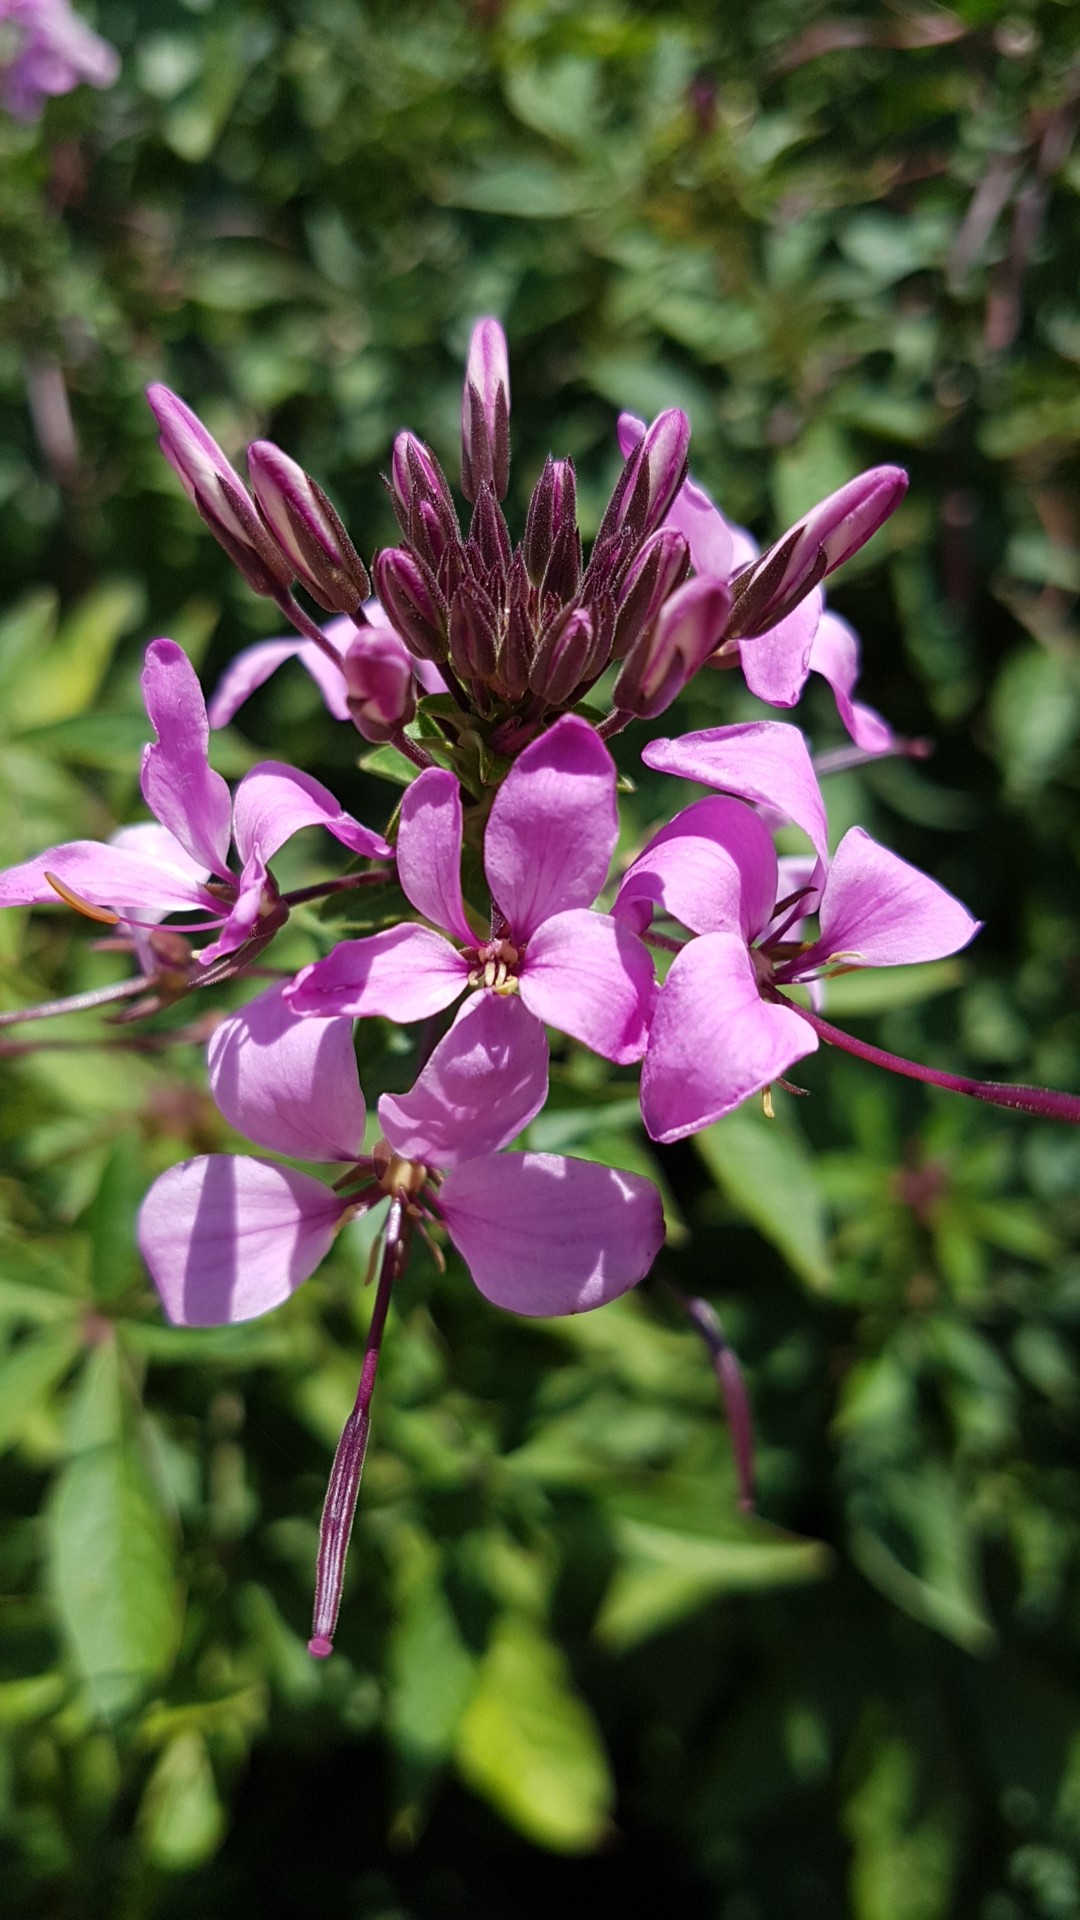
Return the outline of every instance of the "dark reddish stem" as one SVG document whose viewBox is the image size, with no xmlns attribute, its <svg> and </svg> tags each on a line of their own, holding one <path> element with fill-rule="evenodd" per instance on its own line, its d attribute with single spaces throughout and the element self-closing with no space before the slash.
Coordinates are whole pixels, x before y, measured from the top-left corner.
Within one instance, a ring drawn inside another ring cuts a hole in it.
<svg viewBox="0 0 1080 1920">
<path fill-rule="evenodd" d="M 809 1010 L 783 997 L 783 1002 L 810 1024 L 823 1041 L 897 1074 L 968 1096 L 1001 1107 L 1073 1124 L 1080 1124 L 1080 1097 L 1065 1092 L 1035 1087 L 980 1081 L 927 1067 L 852 1037 Z"/>
<path fill-rule="evenodd" d="M 342 668 L 342 653 L 300 606 L 290 592 L 283 590 L 276 598 L 279 608 L 303 636 L 313 642 L 338 668 Z"/>
<path fill-rule="evenodd" d="M 391 1293 L 401 1268 L 405 1246 L 403 1236 L 404 1204 L 400 1196 L 393 1198 L 387 1221 L 378 1282 L 356 1399 L 338 1443 L 321 1518 L 312 1631 L 307 1650 L 318 1659 L 331 1655 L 341 1599 L 344 1571 L 370 1429 L 370 1409 Z"/>
<path fill-rule="evenodd" d="M 291 891 L 281 896 L 282 903 L 289 908 L 367 886 L 387 883 L 394 873 L 393 863 L 387 863 L 366 872 L 342 876 Z"/>
<path fill-rule="evenodd" d="M 667 1288 L 707 1347 L 722 1395 L 732 1441 L 739 1492 L 739 1506 L 745 1513 L 755 1510 L 754 1482 L 754 1440 L 749 1398 L 737 1357 L 727 1338 L 718 1315 L 709 1303 L 700 1297 L 688 1296 L 667 1281 Z"/>
<path fill-rule="evenodd" d="M 139 975 L 130 979 L 105 987 L 20 1009 L 10 1010 L 0 1013 L 0 1028 L 38 1019 L 90 1010 L 146 991 L 150 983 L 146 975 Z"/>
</svg>

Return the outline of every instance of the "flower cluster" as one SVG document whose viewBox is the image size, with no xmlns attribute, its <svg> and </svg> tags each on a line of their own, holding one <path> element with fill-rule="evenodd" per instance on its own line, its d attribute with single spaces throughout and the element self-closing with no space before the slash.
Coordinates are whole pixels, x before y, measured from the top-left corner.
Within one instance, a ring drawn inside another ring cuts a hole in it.
<svg viewBox="0 0 1080 1920">
<path fill-rule="evenodd" d="M 46 97 L 66 93 L 85 82 L 99 88 L 112 86 L 119 72 L 119 59 L 114 48 L 88 28 L 65 0 L 0 0 L 0 104 L 15 118 L 29 122 L 38 120 Z"/>
<path fill-rule="evenodd" d="M 276 601 L 298 636 L 252 646 L 233 663 L 207 708 L 191 663 L 170 639 L 148 646 L 142 688 L 155 739 L 144 751 L 141 791 L 154 820 L 123 829 L 110 844 L 70 842 L 0 875 L 0 904 L 65 903 L 112 927 L 138 960 L 138 977 L 88 999 L 132 999 L 128 1019 L 251 968 L 299 901 L 396 879 L 411 916 L 334 949 L 218 1023 L 209 1044 L 210 1089 L 225 1119 L 273 1158 L 210 1154 L 178 1164 L 156 1181 L 141 1210 L 140 1247 L 172 1321 L 194 1327 L 242 1321 L 278 1306 L 314 1271 L 347 1221 L 385 1205 L 375 1299 L 357 1399 L 338 1446 L 323 1517 L 311 1651 L 330 1652 L 386 1314 L 414 1235 L 455 1246 L 480 1291 L 498 1307 L 533 1316 L 589 1311 L 634 1286 L 652 1267 L 665 1233 L 658 1189 L 642 1175 L 513 1146 L 547 1099 L 551 1031 L 640 1076 L 641 1117 L 654 1142 L 679 1141 L 777 1084 L 823 1041 L 980 1099 L 1076 1122 L 1080 1100 L 1067 1094 L 973 1082 L 891 1056 L 843 1034 L 822 1017 L 822 982 L 839 971 L 941 959 L 967 946 L 979 925 L 952 895 L 855 826 L 831 852 L 824 798 L 804 734 L 771 718 L 650 742 L 647 765 L 712 792 L 688 802 L 616 871 L 619 775 L 607 743 L 634 719 L 660 715 L 701 668 L 740 668 L 751 691 L 773 707 L 792 707 L 812 670 L 830 683 L 855 758 L 907 750 L 878 715 L 857 701 L 858 639 L 824 604 L 821 581 L 874 533 L 904 495 L 905 475 L 888 466 L 863 474 L 823 502 L 762 555 L 688 476 L 689 424 L 679 411 L 618 423 L 624 463 L 586 561 L 578 528 L 573 463 L 546 461 L 515 548 L 503 512 L 510 461 L 508 353 L 497 322 L 482 320 L 474 330 L 463 397 L 461 490 L 472 510 L 466 533 L 435 454 L 409 432 L 395 440 L 388 483 L 402 539 L 365 566 L 328 497 L 284 452 L 262 440 L 249 449 L 249 488 L 183 401 L 161 386 L 149 390 L 163 449 L 193 503 L 255 591 Z M 209 734 L 293 654 L 312 672 L 332 713 L 368 740 L 395 745 L 412 775 L 388 838 L 355 820 L 312 776 L 273 760 L 253 767 L 231 794 L 208 760 Z M 370 1128 L 357 1067 L 370 1019 L 429 1023 L 426 1056 L 412 1088 L 382 1096 Z M 293 893 L 280 889 L 271 862 L 293 832 L 317 824 L 354 856 L 350 869 Z M 748 1427 L 736 1370 L 705 1302 L 686 1303 L 718 1362 L 748 1493 Z M 806 853 L 777 854 L 777 826 L 798 828 Z M 297 582 L 329 620 L 317 619 L 294 598 Z M 334 1167 L 331 1185 L 288 1162 Z"/>
</svg>

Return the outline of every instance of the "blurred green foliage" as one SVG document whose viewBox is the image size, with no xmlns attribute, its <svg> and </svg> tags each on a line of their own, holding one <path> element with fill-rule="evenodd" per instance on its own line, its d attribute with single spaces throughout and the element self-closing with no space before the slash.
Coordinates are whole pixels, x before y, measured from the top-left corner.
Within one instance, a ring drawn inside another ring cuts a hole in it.
<svg viewBox="0 0 1080 1920">
<path fill-rule="evenodd" d="M 559 1898 L 599 1915 L 666 1909 L 723 1920 L 1068 1920 L 1080 1911 L 1077 1520 L 1080 1141 L 1066 1131 L 961 1104 L 820 1053 L 772 1126 L 750 1109 L 658 1158 L 639 1133 L 632 1089 L 567 1048 L 532 1143 L 650 1169 L 665 1181 L 671 1236 L 657 1273 L 714 1300 L 745 1363 L 757 1408 L 761 1519 L 742 1517 L 709 1369 L 660 1284 L 584 1320 L 531 1325 L 495 1315 L 455 1267 L 414 1264 L 393 1312 L 337 1656 L 319 1667 L 303 1651 L 319 1508 L 369 1313 L 364 1229 L 352 1227 L 305 1291 L 265 1324 L 201 1333 L 166 1328 L 133 1248 L 137 1201 L 166 1163 L 230 1140 L 205 1091 L 191 1002 L 138 1036 L 84 1016 L 3 1037 L 0 1441 L 7 1453 L 0 1549 L 0 1911 L 69 1920 L 323 1911 L 377 1920 L 546 1915 Z M 157 631 L 183 641 L 208 678 L 267 623 L 159 461 L 141 386 L 167 378 L 235 454 L 256 433 L 274 436 L 325 483 L 368 555 L 393 526 L 379 478 L 394 431 L 408 423 L 453 464 L 462 351 L 476 313 L 499 312 L 512 339 L 516 516 L 548 448 L 576 458 L 587 532 L 616 469 L 615 409 L 688 408 L 695 474 L 765 536 L 864 463 L 901 459 L 914 475 L 908 502 L 832 596 L 864 636 L 864 694 L 935 755 L 835 776 L 828 791 L 834 833 L 857 818 L 961 894 L 987 922 L 970 955 L 902 981 L 837 981 L 829 1009 L 881 1044 L 963 1072 L 1080 1087 L 1080 659 L 1076 621 L 1080 71 L 1074 10 L 1062 0 L 888 8 L 772 0 L 730 11 L 696 0 L 101 0 L 95 23 L 124 54 L 117 88 L 51 102 L 40 130 L 0 124 L 0 470 L 7 610 L 0 624 L 0 782 L 5 862 L 66 837 L 106 833 L 137 811 L 140 647 Z M 396 799 L 289 668 L 214 746 L 230 776 L 268 750 L 320 772 L 359 815 L 381 825 Z M 8 1007 L 102 984 L 118 967 L 66 913 L 0 918 L 0 991 Z M 749 697 L 718 675 L 692 688 L 670 730 L 748 715 Z M 365 1091 L 406 1085 L 414 1062 L 409 1035 L 365 1036 Z M 299 966 L 349 925 L 307 911 L 292 918 L 273 961 Z M 636 831 L 662 818 L 676 787 L 641 773 L 632 734 L 623 753 Z M 814 738 L 835 743 L 836 719 L 810 702 Z M 314 877 L 313 854 L 290 853 L 289 885 Z"/>
</svg>

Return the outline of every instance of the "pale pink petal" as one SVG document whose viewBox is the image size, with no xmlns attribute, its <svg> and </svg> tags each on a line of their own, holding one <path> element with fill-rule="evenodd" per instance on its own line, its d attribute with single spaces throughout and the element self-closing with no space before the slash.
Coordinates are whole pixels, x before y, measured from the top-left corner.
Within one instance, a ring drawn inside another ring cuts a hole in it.
<svg viewBox="0 0 1080 1920">
<path fill-rule="evenodd" d="M 778 624 L 758 635 L 739 640 L 739 655 L 744 677 L 750 690 L 769 705 L 787 707 L 795 705 L 802 692 L 809 670 L 813 643 L 824 602 L 820 590 L 815 590 Z"/>
<path fill-rule="evenodd" d="M 688 476 L 662 522 L 665 527 L 681 533 L 688 542 L 693 570 L 697 574 L 729 580 L 735 565 L 735 543 L 733 530 L 707 493 Z M 618 419 L 618 439 L 624 458 L 628 458 L 644 436 L 646 423 L 625 412 Z"/>
<path fill-rule="evenodd" d="M 389 857 L 391 850 L 387 842 L 346 813 L 328 789 L 312 777 L 280 762 L 266 761 L 254 766 L 239 783 L 234 802 L 234 828 L 237 851 L 245 862 L 255 850 L 266 863 L 294 833 L 307 826 L 320 825 L 354 852 L 368 858 Z"/>
<path fill-rule="evenodd" d="M 158 860 L 153 853 L 91 841 L 78 841 L 50 849 L 35 858 L 0 873 L 0 905 L 61 904 L 61 898 L 44 876 L 51 871 L 73 892 L 96 906 L 117 912 L 131 912 L 156 920 L 169 913 L 199 911 L 220 916 L 221 905 L 193 876 L 198 870 L 193 862 L 186 872 Z"/>
<path fill-rule="evenodd" d="M 675 959 L 659 997 L 641 1080 L 641 1104 L 646 1127 L 652 1138 L 668 1143 L 700 1130 L 785 1073 L 794 1062 L 817 1049 L 814 1031 L 794 1010 L 761 1000 L 754 965 L 743 941 L 736 935 L 718 932 L 697 937 Z"/>
<path fill-rule="evenodd" d="M 493 1153 L 510 1142 L 544 1105 L 548 1081 L 548 1048 L 543 1028 L 527 1013 L 517 998 L 484 991 L 470 997 L 407 1095 L 384 1094 L 377 1107 L 383 1131 L 395 1154 L 446 1170 L 462 1161 Z"/>
<path fill-rule="evenodd" d="M 324 1016 L 340 1014 L 356 1017 L 382 1016 L 404 1023 L 426 1018 L 449 1005 L 467 986 L 469 964 L 446 939 L 427 929 L 404 923 L 366 938 L 341 942 L 326 958 L 303 969 L 284 993 L 294 1012 Z"/>
<path fill-rule="evenodd" d="M 398 879 L 409 901 L 423 916 L 469 946 L 476 943 L 465 914 L 461 888 L 462 818 L 461 788 L 455 776 L 444 769 L 432 768 L 424 770 L 406 790 L 401 803 L 401 818 L 396 850 Z"/>
<path fill-rule="evenodd" d="M 343 721 L 348 719 L 343 674 L 314 643 L 295 636 L 257 643 L 238 654 L 224 672 L 208 704 L 208 721 L 213 730 L 227 725 L 250 696 L 288 659 L 298 658 L 316 682 L 332 717 Z M 326 631 L 331 637 L 336 626 L 345 630 L 338 642 L 345 641 L 355 632 L 351 621 L 343 616 L 327 623 Z"/>
<path fill-rule="evenodd" d="M 183 885 L 200 886 L 208 876 L 207 867 L 193 860 L 171 832 L 156 821 L 137 822 L 120 828 L 109 835 L 109 847 L 122 849 L 153 861 L 159 870 L 165 869 Z"/>
<path fill-rule="evenodd" d="M 587 1311 L 619 1296 L 646 1275 L 664 1240 L 664 1222 L 659 1193 L 648 1179 L 592 1163 L 552 1155 L 513 1153 L 468 1161 L 451 1172 L 439 1192 L 439 1211 L 479 1290 L 494 1304 L 523 1315 L 548 1316 Z"/>
<path fill-rule="evenodd" d="M 610 916 L 575 909 L 548 917 L 530 940 L 519 976 L 520 997 L 531 1015 L 578 1040 L 616 1064 L 629 1064 L 643 1057 L 656 990 L 652 957 L 633 931 Z"/>
<path fill-rule="evenodd" d="M 142 792 L 149 808 L 196 862 L 223 878 L 228 876 L 231 806 L 227 782 L 210 768 L 207 757 L 209 728 L 199 680 L 183 649 L 169 639 L 157 639 L 148 646 L 141 680 L 146 711 L 159 739 L 144 750 L 141 774 Z"/>
<path fill-rule="evenodd" d="M 347 1018 L 299 1018 L 283 1000 L 283 985 L 274 985 L 227 1019 L 213 1033 L 208 1048 L 208 1069 L 212 1096 L 230 1124 L 261 1147 L 305 1159 L 355 1161 L 362 1150 L 365 1114 L 352 1039 L 352 1022 Z"/>
<path fill-rule="evenodd" d="M 886 721 L 872 709 L 854 700 L 852 696 L 859 677 L 860 645 L 858 637 L 850 624 L 834 613 L 825 611 L 820 620 L 810 654 L 810 667 L 827 681 L 833 692 L 839 716 L 851 739 L 866 753 L 878 754 L 892 751 L 896 744 L 896 737 Z"/>
<path fill-rule="evenodd" d="M 884 966 L 927 961 L 951 955 L 967 945 L 981 925 L 953 895 L 856 827 L 844 835 L 830 868 L 820 907 L 820 935 L 817 945 L 806 957 L 807 968 L 836 955 L 850 956 L 862 965 Z"/>
<path fill-rule="evenodd" d="M 647 928 L 654 912 L 664 912 L 694 932 L 737 931 L 749 942 L 770 922 L 777 896 L 777 859 L 771 835 L 759 816 L 741 800 L 711 797 L 690 805 L 658 832 L 627 871 L 612 911 L 640 932 Z"/>
<path fill-rule="evenodd" d="M 618 831 L 615 766 L 608 751 L 585 720 L 566 714 L 519 755 L 495 797 L 485 835 L 484 866 L 493 899 L 509 921 L 514 939 L 525 942 L 546 917 L 566 909 L 590 905 L 605 882 Z"/>
<path fill-rule="evenodd" d="M 804 736 L 789 723 L 768 721 L 705 730 L 675 739 L 657 739 L 643 749 L 642 760 L 654 769 L 708 785 L 779 812 L 803 830 L 821 859 L 827 858 L 827 823 L 825 809 Z"/>
<path fill-rule="evenodd" d="M 207 1326 L 249 1320 L 281 1304 L 320 1265 L 349 1209 L 338 1194 L 308 1175 L 248 1157 L 214 1155 L 179 1163 L 157 1179 L 144 1200 L 139 1219 L 139 1246 L 170 1320 L 179 1325 Z"/>
</svg>

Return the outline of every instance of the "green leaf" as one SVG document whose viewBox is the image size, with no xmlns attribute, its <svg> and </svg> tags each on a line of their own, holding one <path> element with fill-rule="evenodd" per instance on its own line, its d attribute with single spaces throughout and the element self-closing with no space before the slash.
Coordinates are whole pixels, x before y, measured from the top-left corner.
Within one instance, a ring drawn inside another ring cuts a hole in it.
<svg viewBox="0 0 1080 1920">
<path fill-rule="evenodd" d="M 427 1537 L 409 1530 L 395 1545 L 394 1624 L 390 1635 L 388 1728 L 400 1762 L 404 1802 L 394 1823 L 395 1834 L 416 1834 L 421 1804 L 432 1777 L 451 1754 L 474 1685 L 475 1663 L 464 1643 L 442 1581 L 438 1551 Z"/>
<path fill-rule="evenodd" d="M 614 1795 L 611 1773 L 596 1725 L 587 1707 L 574 1691 L 563 1655 L 529 1619 L 509 1614 L 499 1622 L 481 1666 L 477 1687 L 461 1724 L 455 1751 L 457 1766 L 468 1785 L 492 1803 L 508 1822 L 534 1843 L 556 1852 L 579 1853 L 596 1849 L 608 1831 Z"/>
<path fill-rule="evenodd" d="M 824 989 L 824 1009 L 829 1017 L 873 1014 L 919 1003 L 958 985 L 964 977 L 964 963 L 958 958 L 896 967 L 870 968 L 851 972 L 826 981 Z"/>
<path fill-rule="evenodd" d="M 955 1911 L 952 1900 L 955 1853 L 955 1800 L 949 1795 L 928 1793 L 926 1783 L 919 1780 L 916 1753 L 905 1740 L 877 1738 L 867 1757 L 869 1763 L 844 1808 L 844 1823 L 854 1850 L 850 1882 L 853 1920 L 944 1920 Z"/>
<path fill-rule="evenodd" d="M 982 1593 L 975 1537 L 953 1477 L 944 1464 L 931 1458 L 899 1469 L 879 1469 L 872 1483 L 861 1489 L 852 1502 L 851 1555 L 866 1578 L 903 1611 L 974 1653 L 988 1652 L 996 1635 Z"/>
<path fill-rule="evenodd" d="M 81 1379 L 72 1412 L 72 1457 L 56 1481 L 46 1516 L 50 1584 L 67 1640 L 95 1711 L 107 1719 L 121 1716 L 171 1664 L 179 1625 L 179 1598 L 173 1566 L 171 1537 L 152 1486 L 129 1433 L 115 1344 L 109 1341 L 92 1353 Z"/>
<path fill-rule="evenodd" d="M 766 1589 L 817 1579 L 828 1569 L 828 1552 L 820 1543 L 795 1539 L 753 1522 L 733 1522 L 732 1538 L 711 1538 L 620 1517 L 615 1528 L 622 1561 L 608 1588 L 595 1629 L 602 1643 L 620 1651 L 685 1618 L 718 1594 Z"/>
<path fill-rule="evenodd" d="M 135 1226 L 137 1209 L 146 1189 L 146 1179 L 140 1160 L 135 1134 L 124 1134 L 114 1145 L 105 1164 L 95 1197 L 85 1217 L 90 1230 L 90 1276 L 94 1297 L 101 1301 L 111 1301 L 123 1293 L 139 1270 L 136 1252 Z"/>
<path fill-rule="evenodd" d="M 796 1273 L 816 1289 L 826 1288 L 832 1271 L 827 1241 L 825 1212 L 810 1153 L 800 1135 L 785 1120 L 768 1120 L 746 1105 L 694 1136 L 695 1146 L 733 1206 L 783 1255 Z"/>
<path fill-rule="evenodd" d="M 1022 797 L 1039 792 L 1058 769 L 1075 738 L 1080 718 L 1080 674 L 1071 658 L 1033 646 L 1014 652 L 1003 666 L 994 687 L 991 702 L 992 723 L 1008 786 L 1014 796 Z"/>
<path fill-rule="evenodd" d="M 70 1366 L 82 1343 L 80 1328 L 69 1323 L 26 1337 L 0 1364 L 0 1451 L 5 1450 L 19 1439 L 27 1420 L 49 1397 Z"/>
<path fill-rule="evenodd" d="M 48 725 L 83 713 L 96 697 L 120 637 L 139 619 L 144 601 L 143 588 L 131 581 L 119 580 L 104 584 L 86 596 L 63 622 L 53 642 L 43 651 L 37 651 L 4 694 L 12 732 Z"/>
<path fill-rule="evenodd" d="M 201 1864 L 215 1852 L 225 1832 L 226 1818 L 217 1790 L 205 1742 L 196 1731 L 188 1731 L 177 1736 L 164 1750 L 147 1784 L 139 1813 L 140 1836 L 148 1859 L 164 1871 L 185 1872 Z"/>
</svg>

